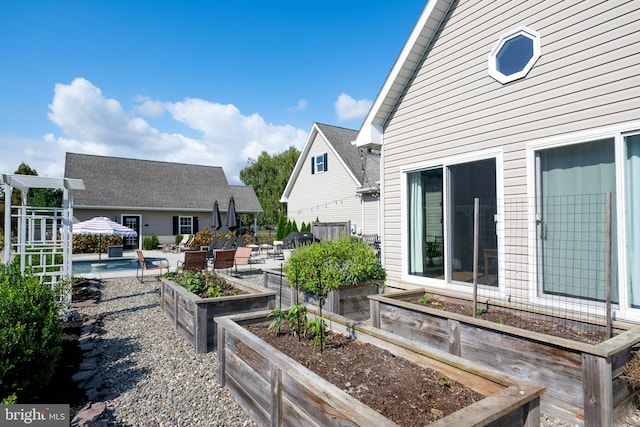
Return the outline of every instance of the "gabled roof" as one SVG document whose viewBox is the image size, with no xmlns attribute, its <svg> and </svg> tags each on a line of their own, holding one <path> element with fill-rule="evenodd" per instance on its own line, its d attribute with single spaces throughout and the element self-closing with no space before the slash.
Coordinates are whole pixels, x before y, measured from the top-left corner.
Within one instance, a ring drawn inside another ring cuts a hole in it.
<svg viewBox="0 0 640 427">
<path fill-rule="evenodd" d="M 281 201 L 286 202 L 300 173 L 306 162 L 310 150 L 318 134 L 321 134 L 323 138 L 352 178 L 356 187 L 374 187 L 379 180 L 379 156 L 371 153 L 364 149 L 356 147 L 353 142 L 357 134 L 356 130 L 349 129 L 320 123 L 314 123 L 285 189 Z"/>
<path fill-rule="evenodd" d="M 356 146 L 382 145 L 383 130 L 389 118 L 406 89 L 408 83 L 413 76 L 430 47 L 452 5 L 457 3 L 453 0 L 428 0 L 423 11 L 384 83 L 355 140 Z"/>
<path fill-rule="evenodd" d="M 234 196 L 237 212 L 263 212 L 253 188 L 241 186 L 229 186 L 222 167 L 217 167 L 135 159 L 66 153 L 65 177 L 83 179 L 86 190 L 75 192 L 74 207 L 90 208 L 120 208 L 144 210 L 180 210 L 211 211 L 214 200 L 218 200 L 221 210 L 226 211 L 230 195 Z"/>
</svg>

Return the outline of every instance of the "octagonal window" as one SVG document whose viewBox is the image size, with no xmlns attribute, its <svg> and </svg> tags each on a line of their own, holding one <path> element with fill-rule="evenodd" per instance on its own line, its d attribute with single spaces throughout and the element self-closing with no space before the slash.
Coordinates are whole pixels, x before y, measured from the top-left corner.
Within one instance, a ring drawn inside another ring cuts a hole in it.
<svg viewBox="0 0 640 427">
<path fill-rule="evenodd" d="M 538 33 L 525 27 L 521 27 L 501 36 L 489 55 L 489 75 L 504 84 L 525 77 L 540 56 L 540 37 Z"/>
</svg>

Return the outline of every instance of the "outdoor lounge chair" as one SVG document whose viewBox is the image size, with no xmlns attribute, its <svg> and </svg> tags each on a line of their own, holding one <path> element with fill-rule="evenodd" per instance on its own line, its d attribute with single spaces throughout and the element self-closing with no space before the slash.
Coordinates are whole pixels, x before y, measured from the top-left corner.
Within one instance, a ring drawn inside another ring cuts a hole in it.
<svg viewBox="0 0 640 427">
<path fill-rule="evenodd" d="M 136 270 L 136 277 L 143 283 L 144 270 L 159 270 L 162 274 L 162 269 L 167 269 L 167 273 L 169 270 L 169 262 L 165 259 L 157 259 L 151 260 L 145 258 L 141 250 L 137 249 L 136 253 L 138 260 L 138 266 Z M 141 274 L 138 273 L 141 271 Z"/>
<path fill-rule="evenodd" d="M 228 250 L 233 248 L 233 246 L 236 241 L 236 236 L 231 236 L 227 242 L 225 244 L 223 248 L 224 250 Z"/>
<path fill-rule="evenodd" d="M 189 244 L 189 242 L 191 238 L 191 236 L 187 234 L 184 234 L 182 240 L 178 246 L 178 250 L 179 252 L 186 251 L 190 249 Z"/>
<path fill-rule="evenodd" d="M 235 271 L 238 272 L 238 266 L 246 265 L 250 265 L 261 262 L 264 263 L 264 259 L 260 258 L 255 258 L 251 256 L 253 251 L 252 248 L 246 247 L 237 247 L 235 251 L 234 262 L 235 267 Z"/>
<path fill-rule="evenodd" d="M 206 269 L 207 265 L 207 251 L 186 251 L 185 254 L 184 261 L 178 260 L 177 265 L 178 269 L 181 265 L 183 270 L 193 270 L 202 271 Z"/>
<path fill-rule="evenodd" d="M 220 250 L 214 250 L 213 270 L 220 269 L 230 269 L 234 267 L 235 250 L 233 249 L 227 250 L 224 249 Z"/>
</svg>

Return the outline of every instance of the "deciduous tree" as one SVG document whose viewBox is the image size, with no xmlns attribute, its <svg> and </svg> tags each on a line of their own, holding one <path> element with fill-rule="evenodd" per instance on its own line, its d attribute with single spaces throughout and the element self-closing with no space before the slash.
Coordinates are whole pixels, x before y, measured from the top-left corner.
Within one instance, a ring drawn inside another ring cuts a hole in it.
<svg viewBox="0 0 640 427">
<path fill-rule="evenodd" d="M 264 212 L 258 216 L 257 221 L 260 226 L 275 228 L 281 213 L 286 217 L 286 204 L 279 202 L 291 174 L 299 157 L 300 152 L 293 146 L 285 151 L 271 156 L 264 150 L 257 159 L 249 159 L 247 167 L 240 171 L 240 179 L 245 185 L 253 187 Z"/>
</svg>

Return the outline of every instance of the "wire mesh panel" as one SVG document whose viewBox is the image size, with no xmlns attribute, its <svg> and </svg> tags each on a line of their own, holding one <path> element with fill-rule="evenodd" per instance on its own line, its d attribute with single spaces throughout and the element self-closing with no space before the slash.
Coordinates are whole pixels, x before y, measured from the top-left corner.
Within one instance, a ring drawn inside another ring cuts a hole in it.
<svg viewBox="0 0 640 427">
<path fill-rule="evenodd" d="M 559 318 L 572 327 L 602 330 L 606 324 L 607 304 L 617 304 L 619 300 L 616 269 L 615 234 L 608 227 L 615 230 L 615 214 L 607 208 L 606 194 L 549 197 L 545 198 L 513 198 L 497 200 L 499 215 L 494 218 L 480 214 L 477 264 L 478 298 L 479 303 L 505 305 L 534 320 L 542 320 L 546 317 L 553 317 L 556 322 Z M 487 234 L 493 229 L 498 236 L 497 251 L 484 243 L 482 236 Z M 610 276 L 610 287 L 606 281 Z"/>
</svg>

